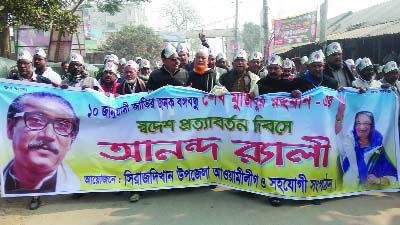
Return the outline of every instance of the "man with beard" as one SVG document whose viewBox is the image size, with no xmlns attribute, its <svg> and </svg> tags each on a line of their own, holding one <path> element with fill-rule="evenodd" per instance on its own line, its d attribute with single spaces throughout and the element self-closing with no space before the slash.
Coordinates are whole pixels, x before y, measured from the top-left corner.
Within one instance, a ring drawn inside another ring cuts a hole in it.
<svg viewBox="0 0 400 225">
<path fill-rule="evenodd" d="M 225 54 L 221 52 L 217 54 L 216 59 L 216 67 L 224 69 L 227 73 L 230 70 L 229 67 L 227 60 L 227 58 Z"/>
<path fill-rule="evenodd" d="M 173 46 L 169 45 L 161 51 L 161 58 L 164 65 L 159 69 L 155 70 L 151 73 L 147 84 L 147 88 L 149 91 L 153 91 L 164 86 L 170 85 L 177 86 L 184 86 L 187 82 L 189 75 L 185 69 L 179 68 L 180 62 L 176 49 Z"/>
<path fill-rule="evenodd" d="M 192 87 L 206 92 L 210 92 L 216 83 L 216 76 L 217 76 L 216 72 L 208 67 L 208 61 L 209 57 L 207 48 L 203 47 L 201 47 L 197 52 L 195 56 L 194 63 L 194 70 L 189 73 L 189 77 L 187 85 Z"/>
<path fill-rule="evenodd" d="M 27 51 L 23 50 L 18 53 L 17 60 L 17 70 L 15 73 L 11 73 L 7 78 L 8 79 L 17 80 L 27 82 L 34 82 L 41 83 L 52 84 L 51 80 L 41 75 L 38 75 L 33 72 L 32 65 L 32 58 L 31 54 Z M 54 84 L 52 85 L 56 86 L 58 85 Z"/>
<path fill-rule="evenodd" d="M 400 96 L 400 82 L 398 81 L 399 77 L 399 69 L 396 62 L 392 61 L 391 61 L 387 63 L 386 63 L 383 68 L 383 72 L 384 74 L 382 80 L 381 78 L 382 87 L 385 88 L 390 88 L 395 92 L 397 96 Z"/>
<path fill-rule="evenodd" d="M 112 62 L 107 62 L 104 68 L 101 80 L 101 87 L 104 91 L 107 96 L 111 95 L 109 94 L 115 94 L 117 91 L 117 87 L 119 86 L 119 82 L 118 84 L 117 80 L 118 66 L 116 65 Z"/>
<path fill-rule="evenodd" d="M 265 77 L 266 76 L 265 69 L 263 66 L 262 61 L 263 58 L 262 53 L 255 51 L 249 56 L 248 66 L 248 70 L 253 73 L 259 76 L 261 79 Z"/>
<path fill-rule="evenodd" d="M 247 65 L 247 54 L 242 48 L 236 52 L 233 63 L 233 69 L 230 71 L 222 75 L 219 80 L 220 84 L 226 88 L 230 92 L 242 92 L 254 95 L 254 91 L 257 85 L 257 83 L 260 78 L 255 74 L 247 70 L 248 66 Z"/>
<path fill-rule="evenodd" d="M 61 83 L 61 78 L 58 73 L 54 72 L 51 67 L 47 67 L 47 55 L 43 49 L 41 48 L 35 48 L 34 51 L 33 60 L 35 69 L 34 71 L 36 75 L 40 75 L 47 78 L 56 86 L 60 85 Z"/>
<path fill-rule="evenodd" d="M 80 180 L 71 169 L 63 160 L 77 136 L 79 131 L 79 121 L 70 103 L 60 96 L 46 92 L 35 92 L 33 93 L 27 93 L 19 96 L 9 105 L 7 116 L 7 137 L 11 140 L 14 157 L 4 169 L 4 189 L 6 194 L 40 193 L 67 192 L 80 190 Z M 34 197 L 29 205 L 30 209 L 37 209 L 40 205 L 40 201 L 39 197 Z"/>
<path fill-rule="evenodd" d="M 133 93 L 146 92 L 147 90 L 145 84 L 145 83 L 137 74 L 137 65 L 135 61 L 131 60 L 129 60 L 126 64 L 124 70 L 124 74 L 125 80 L 118 86 L 116 91 L 118 95 L 132 94 Z M 144 61 L 143 59 L 142 64 Z"/>
<path fill-rule="evenodd" d="M 62 72 L 61 76 L 61 80 L 63 80 L 67 78 L 68 69 L 69 65 L 68 61 L 63 61 L 61 64 L 61 68 Z"/>
<path fill-rule="evenodd" d="M 373 65 L 370 59 L 368 58 L 363 58 L 357 66 L 357 70 L 359 71 L 359 76 L 356 80 L 352 82 L 353 87 L 361 89 L 374 88 L 380 87 L 381 85 L 380 81 L 379 81 L 372 79 L 374 75 L 374 70 Z"/>
<path fill-rule="evenodd" d="M 341 87 L 351 87 L 352 83 L 355 79 L 354 75 L 352 73 L 347 66 L 343 60 L 342 55 L 342 49 L 339 43 L 337 42 L 332 42 L 332 43 L 328 45 L 326 49 L 327 61 L 324 71 L 324 75 L 325 74 L 330 77 L 335 79 Z"/>
<path fill-rule="evenodd" d="M 257 87 L 255 92 L 256 96 L 270 93 L 283 92 L 288 92 L 288 86 L 290 81 L 282 78 L 282 67 L 283 63 L 281 57 L 278 55 L 271 55 L 268 59 L 268 64 L 267 68 L 268 72 L 266 76 L 266 77 L 260 79 L 257 83 Z"/>
<path fill-rule="evenodd" d="M 227 70 L 216 66 L 216 58 L 215 53 L 212 48 L 208 48 L 208 68 L 212 69 L 214 72 L 215 70 L 216 78 L 217 83 L 221 75 L 227 72 Z"/>
<path fill-rule="evenodd" d="M 287 58 L 283 61 L 283 63 L 282 70 L 283 68 L 282 78 L 288 80 L 293 80 L 292 68 L 293 64 L 292 60 L 291 60 Z"/>
<path fill-rule="evenodd" d="M 189 54 L 189 50 L 186 45 L 181 43 L 181 44 L 178 45 L 177 50 L 178 55 L 180 62 L 180 63 L 179 67 L 184 69 L 188 71 L 189 72 L 193 70 L 193 62 L 192 64 L 189 60 L 190 55 Z"/>
<path fill-rule="evenodd" d="M 71 53 L 69 62 L 70 61 L 68 69 L 68 75 L 66 79 L 62 81 L 62 83 L 61 87 L 64 88 L 68 88 L 68 86 L 76 87 L 80 87 L 83 89 L 89 88 L 100 92 L 104 92 L 99 83 L 95 78 L 89 76 L 86 72 L 83 67 L 83 62 L 84 64 L 83 58 L 80 54 L 76 53 Z"/>
<path fill-rule="evenodd" d="M 305 92 L 314 88 L 322 86 L 334 89 L 336 90 L 339 86 L 337 81 L 333 78 L 323 73 L 324 69 L 324 55 L 321 49 L 310 54 L 309 58 L 309 62 L 308 69 L 302 77 L 294 78 L 290 85 L 290 90 L 294 90 L 298 92 Z"/>
</svg>

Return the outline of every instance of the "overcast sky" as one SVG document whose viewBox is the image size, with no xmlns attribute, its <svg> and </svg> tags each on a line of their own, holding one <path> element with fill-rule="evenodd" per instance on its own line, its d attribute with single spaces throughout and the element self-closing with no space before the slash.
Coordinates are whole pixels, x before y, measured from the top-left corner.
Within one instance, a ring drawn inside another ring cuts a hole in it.
<svg viewBox="0 0 400 225">
<path fill-rule="evenodd" d="M 234 27 L 235 0 L 188 0 L 199 13 L 202 21 L 197 28 L 211 29 Z M 325 0 L 268 0 L 269 12 L 269 20 L 289 17 L 316 10 Z M 345 12 L 352 11 L 354 12 L 389 0 L 328 0 L 328 18 L 333 17 Z M 247 22 L 252 22 L 260 24 L 260 17 L 263 5 L 263 0 L 239 0 L 239 20 L 240 24 Z M 162 5 L 169 0 L 152 0 L 152 3 L 146 3 L 146 14 L 149 20 L 149 25 L 156 29 L 160 29 L 165 25 L 159 15 L 161 5 Z"/>
</svg>

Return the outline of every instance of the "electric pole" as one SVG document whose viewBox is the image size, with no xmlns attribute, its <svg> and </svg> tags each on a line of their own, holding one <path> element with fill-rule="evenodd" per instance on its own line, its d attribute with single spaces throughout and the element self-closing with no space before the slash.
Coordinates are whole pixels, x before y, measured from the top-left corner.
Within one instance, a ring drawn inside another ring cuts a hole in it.
<svg viewBox="0 0 400 225">
<path fill-rule="evenodd" d="M 263 30 L 263 40 L 262 38 L 264 45 L 264 57 L 267 57 L 268 50 L 269 34 L 269 29 L 268 12 L 268 7 L 267 0 L 263 0 L 263 26 L 262 24 Z"/>
<path fill-rule="evenodd" d="M 236 5 L 235 20 L 235 40 L 237 47 L 237 49 L 239 49 L 238 38 L 238 8 L 239 0 L 236 0 Z"/>
</svg>

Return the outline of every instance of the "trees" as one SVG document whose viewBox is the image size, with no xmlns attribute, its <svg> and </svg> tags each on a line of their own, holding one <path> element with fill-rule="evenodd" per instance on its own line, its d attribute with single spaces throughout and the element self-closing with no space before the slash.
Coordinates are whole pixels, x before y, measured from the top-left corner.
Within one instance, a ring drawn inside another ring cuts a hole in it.
<svg viewBox="0 0 400 225">
<path fill-rule="evenodd" d="M 84 3 L 93 4 L 98 6 L 100 10 L 108 12 L 112 14 L 118 11 L 124 2 L 145 2 L 150 0 L 28 0 L 3 0 L 0 3 L 0 56 L 10 57 L 9 38 L 9 27 L 12 26 L 26 25 L 33 26 L 34 28 L 47 31 L 51 29 L 59 31 L 62 33 L 75 33 L 80 22 L 80 18 L 73 13 Z"/>
<path fill-rule="evenodd" d="M 261 27 L 258 25 L 254 23 L 248 22 L 243 25 L 243 30 L 241 34 L 241 41 L 243 44 L 243 49 L 250 54 L 254 51 L 261 51 L 261 44 L 262 40 L 261 37 Z"/>
<path fill-rule="evenodd" d="M 153 29 L 140 25 L 138 26 L 124 26 L 121 30 L 117 32 L 112 34 L 106 41 L 105 47 L 104 47 L 106 51 L 112 52 L 121 57 L 124 57 L 128 59 L 132 59 L 135 57 L 141 57 L 149 60 L 155 62 L 159 56 L 162 49 L 161 43 L 161 39 L 158 34 L 155 33 Z"/>
<path fill-rule="evenodd" d="M 161 8 L 162 9 L 161 13 L 161 17 L 165 18 L 168 22 L 168 26 L 178 31 L 186 31 L 195 26 L 199 24 L 200 18 L 197 12 L 189 2 L 188 0 L 172 0 L 170 1 L 166 1 Z"/>
</svg>

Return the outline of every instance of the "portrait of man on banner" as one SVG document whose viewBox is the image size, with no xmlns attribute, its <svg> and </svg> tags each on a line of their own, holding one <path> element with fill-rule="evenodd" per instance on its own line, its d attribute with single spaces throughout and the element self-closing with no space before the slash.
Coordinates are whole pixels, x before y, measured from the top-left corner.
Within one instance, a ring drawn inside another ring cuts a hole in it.
<svg viewBox="0 0 400 225">
<path fill-rule="evenodd" d="M 395 159 L 391 159 L 387 153 L 384 146 L 384 137 L 378 129 L 373 113 L 368 111 L 360 111 L 355 114 L 354 122 L 350 132 L 346 134 L 342 132 L 341 123 L 344 115 L 342 114 L 339 106 L 339 112 L 336 118 L 336 128 L 338 149 L 343 175 L 343 188 L 354 188 L 362 186 L 368 189 L 380 189 L 393 186 L 397 180 L 397 170 L 395 165 Z"/>
<path fill-rule="evenodd" d="M 11 141 L 14 157 L 6 166 L 3 171 L 3 179 L 4 193 L 9 194 L 38 193 L 65 192 L 80 190 L 80 181 L 77 176 L 64 160 L 65 157 L 78 134 L 80 121 L 75 112 L 71 104 L 61 96 L 47 92 L 34 92 L 24 94 L 19 96 L 13 100 L 8 109 L 6 130 L 8 139 Z"/>
</svg>

